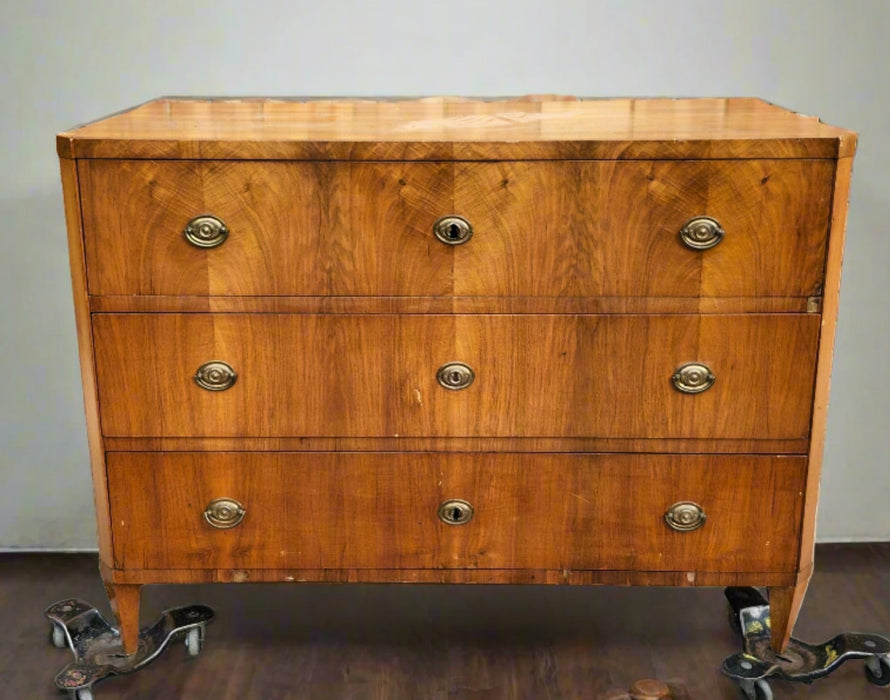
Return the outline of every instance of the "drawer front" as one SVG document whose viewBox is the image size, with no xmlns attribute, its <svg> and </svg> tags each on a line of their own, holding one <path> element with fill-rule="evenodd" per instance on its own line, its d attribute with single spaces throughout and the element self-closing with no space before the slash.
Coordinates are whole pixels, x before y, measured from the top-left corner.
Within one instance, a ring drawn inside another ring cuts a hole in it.
<svg viewBox="0 0 890 700">
<path fill-rule="evenodd" d="M 152 437 L 342 436 L 365 437 L 567 437 L 800 439 L 808 435 L 820 317 L 806 314 L 717 316 L 505 316 L 201 314 L 94 314 L 93 325 L 103 432 L 107 436 Z M 220 361 L 228 364 L 238 377 L 224 392 L 202 389 L 194 378 L 201 365 Z M 683 393 L 673 383 L 688 377 L 677 369 L 689 363 L 705 364 L 716 380 L 702 393 Z M 443 387 L 437 378 L 438 369 L 451 362 L 463 362 L 476 373 L 473 382 L 461 391 Z"/>
<path fill-rule="evenodd" d="M 455 251 L 455 293 L 460 295 L 640 297 L 744 297 L 809 296 L 822 281 L 832 188 L 833 161 L 743 160 L 735 161 L 676 161 L 456 164 L 454 208 L 470 220 L 479 233 Z M 704 216 L 714 219 L 725 233 L 715 246 L 701 251 L 684 244 L 679 233 L 690 219 Z"/>
<path fill-rule="evenodd" d="M 297 163 L 290 162 L 95 161 L 79 163 L 89 292 L 98 295 L 309 295 L 592 297 L 798 297 L 812 295 L 822 280 L 834 161 L 820 160 L 498 162 L 494 163 Z M 203 248 L 189 244 L 182 232 L 193 217 L 210 213 L 224 222 L 229 235 L 219 247 Z M 725 233 L 718 244 L 707 250 L 690 249 L 678 233 L 691 218 L 711 216 Z M 443 244 L 432 232 L 438 218 L 454 214 L 466 217 L 473 229 L 472 238 L 460 245 Z"/>
<path fill-rule="evenodd" d="M 795 570 L 804 489 L 805 457 L 617 455 L 241 453 L 108 453 L 108 473 L 115 567 L 133 569 L 232 568 L 338 569 L 343 568 L 604 569 L 658 571 L 782 572 Z M 675 503 L 694 502 L 707 516 L 701 528 L 679 532 L 666 525 L 665 514 Z M 243 520 L 228 529 L 213 528 L 203 514 L 216 499 L 235 500 L 244 510 Z M 460 525 L 446 524 L 437 514 L 442 503 L 457 498 L 473 506 L 473 516 Z"/>
<path fill-rule="evenodd" d="M 90 293 L 104 295 L 442 295 L 452 293 L 452 255 L 450 247 L 436 241 L 431 228 L 438 217 L 451 213 L 451 164 L 234 162 L 164 161 L 85 161 L 81 166 L 86 261 Z M 210 249 L 190 245 L 182 231 L 193 217 L 211 213 L 225 224 L 228 234 L 223 243 Z"/>
</svg>

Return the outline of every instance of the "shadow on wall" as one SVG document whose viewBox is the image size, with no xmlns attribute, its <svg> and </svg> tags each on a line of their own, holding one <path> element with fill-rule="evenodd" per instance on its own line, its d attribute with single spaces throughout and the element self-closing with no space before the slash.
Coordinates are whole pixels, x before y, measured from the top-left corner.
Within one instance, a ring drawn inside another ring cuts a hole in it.
<svg viewBox="0 0 890 700">
<path fill-rule="evenodd" d="M 0 261 L 0 356 L 5 373 L 0 399 L 0 469 L 4 485 L 0 492 L 0 548 L 95 548 L 96 540 L 74 318 L 67 253 L 67 242 L 60 184 L 21 199 L 0 199 L 2 254 Z"/>
</svg>

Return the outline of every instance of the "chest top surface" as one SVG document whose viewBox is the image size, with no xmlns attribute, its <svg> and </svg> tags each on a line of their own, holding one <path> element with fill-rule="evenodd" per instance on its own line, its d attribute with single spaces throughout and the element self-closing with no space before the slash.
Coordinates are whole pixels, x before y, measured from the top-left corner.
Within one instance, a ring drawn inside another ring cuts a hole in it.
<svg viewBox="0 0 890 700">
<path fill-rule="evenodd" d="M 193 158 L 351 160 L 472 160 L 533 159 L 834 158 L 854 154 L 856 134 L 755 98 L 627 99 L 581 99 L 552 96 L 529 96 L 491 100 L 442 97 L 415 99 L 162 98 L 58 134 L 58 155 L 68 158 Z"/>
</svg>

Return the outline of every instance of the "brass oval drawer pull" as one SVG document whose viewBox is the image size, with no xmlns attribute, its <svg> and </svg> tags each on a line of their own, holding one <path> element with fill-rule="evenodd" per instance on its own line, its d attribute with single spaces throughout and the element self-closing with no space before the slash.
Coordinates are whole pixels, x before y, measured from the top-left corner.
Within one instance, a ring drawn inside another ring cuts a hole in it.
<svg viewBox="0 0 890 700">
<path fill-rule="evenodd" d="M 672 505 L 665 514 L 664 518 L 668 526 L 677 531 L 686 532 L 696 530 L 704 525 L 707 517 L 701 506 L 693 502 L 679 502 Z"/>
<path fill-rule="evenodd" d="M 473 229 L 469 222 L 463 217 L 455 215 L 450 215 L 441 218 L 435 222 L 433 229 L 437 239 L 446 244 L 451 245 L 457 245 L 465 243 L 473 236 Z"/>
<path fill-rule="evenodd" d="M 220 361 L 211 361 L 203 364 L 199 367 L 194 376 L 195 382 L 202 388 L 209 391 L 223 391 L 228 389 L 235 384 L 237 378 L 237 374 L 231 366 L 224 362 Z"/>
<path fill-rule="evenodd" d="M 461 499 L 451 499 L 443 502 L 438 509 L 438 517 L 445 523 L 451 525 L 463 525 L 468 523 L 474 517 L 474 507 L 468 502 Z"/>
<path fill-rule="evenodd" d="M 224 498 L 219 498 L 210 502 L 205 509 L 203 514 L 206 522 L 216 529 L 227 529 L 232 528 L 240 524 L 247 512 L 240 503 L 234 499 Z"/>
<path fill-rule="evenodd" d="M 686 222 L 680 230 L 680 237 L 684 245 L 693 250 L 706 250 L 714 247 L 720 243 L 726 233 L 716 219 L 706 216 L 697 216 Z"/>
<path fill-rule="evenodd" d="M 439 384 L 444 388 L 455 391 L 464 389 L 470 386 L 473 382 L 475 378 L 475 374 L 472 368 L 467 364 L 460 362 L 452 362 L 444 364 L 438 369 L 436 377 Z"/>
<path fill-rule="evenodd" d="M 703 392 L 709 389 L 715 383 L 716 377 L 706 365 L 698 363 L 687 363 L 678 368 L 671 378 L 673 384 L 676 389 L 684 393 L 695 394 Z"/>
<path fill-rule="evenodd" d="M 211 248 L 219 246 L 227 239 L 229 232 L 226 226 L 222 220 L 212 215 L 201 215 L 191 219 L 186 226 L 183 233 L 189 243 L 200 248 Z"/>
</svg>

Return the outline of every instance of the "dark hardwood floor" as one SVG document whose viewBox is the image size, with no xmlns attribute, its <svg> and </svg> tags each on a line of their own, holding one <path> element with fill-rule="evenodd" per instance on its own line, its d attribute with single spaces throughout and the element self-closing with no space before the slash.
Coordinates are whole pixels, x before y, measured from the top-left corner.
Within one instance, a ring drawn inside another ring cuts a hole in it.
<svg viewBox="0 0 890 700">
<path fill-rule="evenodd" d="M 97 699 L 169 698 L 351 700 L 520 700 L 595 699 L 607 697 L 610 689 L 625 689 L 638 678 L 658 678 L 683 684 L 692 700 L 738 700 L 742 694 L 719 670 L 723 658 L 738 650 L 738 640 L 729 627 L 721 589 L 600 588 L 492 586 L 232 584 L 209 586 L 152 586 L 144 589 L 142 622 L 148 625 L 165 608 L 199 601 L 215 608 L 218 617 L 208 628 L 204 653 L 192 660 L 179 643 L 145 670 L 131 676 L 108 679 L 95 687 Z M 65 698 L 53 687 L 53 676 L 69 659 L 69 652 L 51 647 L 43 608 L 62 597 L 82 597 L 109 611 L 93 555 L 5 554 L 0 561 L 0 697 L 14 699 Z M 841 631 L 871 631 L 890 636 L 890 544 L 823 545 L 817 549 L 817 569 L 794 636 L 819 642 Z M 831 677 L 808 687 L 774 681 L 775 698 L 890 700 L 890 688 L 881 689 L 866 683 L 861 662 L 850 662 Z"/>
</svg>

